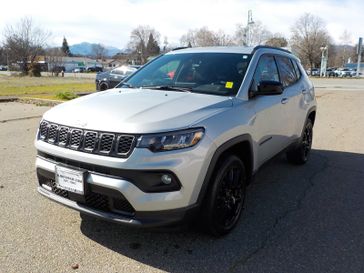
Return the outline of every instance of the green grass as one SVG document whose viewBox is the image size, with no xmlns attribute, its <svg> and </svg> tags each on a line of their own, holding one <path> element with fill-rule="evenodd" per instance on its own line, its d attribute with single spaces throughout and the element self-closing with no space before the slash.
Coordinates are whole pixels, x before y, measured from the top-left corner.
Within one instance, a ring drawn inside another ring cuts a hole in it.
<svg viewBox="0 0 364 273">
<path fill-rule="evenodd" d="M 0 75 L 0 96 L 12 96 L 23 97 L 38 98 L 55 99 L 68 100 L 76 97 L 75 93 L 80 92 L 88 92 L 95 91 L 95 86 L 94 79 L 59 77 L 38 77 L 40 78 L 30 77 L 8 76 Z"/>
</svg>

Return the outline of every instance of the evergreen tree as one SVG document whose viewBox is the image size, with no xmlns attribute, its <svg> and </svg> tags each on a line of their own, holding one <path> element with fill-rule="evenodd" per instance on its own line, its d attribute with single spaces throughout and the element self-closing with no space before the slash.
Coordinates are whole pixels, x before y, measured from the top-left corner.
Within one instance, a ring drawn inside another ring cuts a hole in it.
<svg viewBox="0 0 364 273">
<path fill-rule="evenodd" d="M 72 55 L 68 45 L 68 43 L 65 37 L 64 37 L 61 49 L 62 49 L 62 51 L 66 56 L 70 56 Z"/>
<path fill-rule="evenodd" d="M 160 52 L 160 48 L 157 41 L 154 38 L 152 33 L 150 33 L 146 49 L 148 57 L 149 56 L 154 56 L 159 54 Z"/>
</svg>

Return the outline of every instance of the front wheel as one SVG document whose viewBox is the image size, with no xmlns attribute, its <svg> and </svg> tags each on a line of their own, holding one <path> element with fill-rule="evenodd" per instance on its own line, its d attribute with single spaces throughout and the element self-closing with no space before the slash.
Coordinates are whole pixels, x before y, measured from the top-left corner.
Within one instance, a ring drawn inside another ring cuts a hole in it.
<svg viewBox="0 0 364 273">
<path fill-rule="evenodd" d="M 288 151 L 286 155 L 289 162 L 296 164 L 304 164 L 307 162 L 311 149 L 312 145 L 313 133 L 313 126 L 312 122 L 309 118 L 306 122 L 299 144 L 294 148 Z"/>
<path fill-rule="evenodd" d="M 240 218 L 244 203 L 246 194 L 246 173 L 244 164 L 236 155 L 230 155 L 223 160 L 219 166 L 213 178 L 212 184 L 209 189 L 202 213 L 203 213 L 203 218 L 205 228 L 208 232 L 216 236 L 220 236 L 229 233 L 235 226 Z"/>
</svg>

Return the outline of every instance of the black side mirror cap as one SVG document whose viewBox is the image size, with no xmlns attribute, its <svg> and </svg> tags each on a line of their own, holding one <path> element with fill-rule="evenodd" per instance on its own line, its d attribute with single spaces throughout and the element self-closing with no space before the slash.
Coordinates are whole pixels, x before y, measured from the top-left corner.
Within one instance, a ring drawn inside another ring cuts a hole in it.
<svg viewBox="0 0 364 273">
<path fill-rule="evenodd" d="M 254 95 L 279 95 L 283 93 L 283 86 L 281 82 L 275 81 L 261 81 L 258 86 L 258 91 L 254 93 L 256 94 Z"/>
</svg>

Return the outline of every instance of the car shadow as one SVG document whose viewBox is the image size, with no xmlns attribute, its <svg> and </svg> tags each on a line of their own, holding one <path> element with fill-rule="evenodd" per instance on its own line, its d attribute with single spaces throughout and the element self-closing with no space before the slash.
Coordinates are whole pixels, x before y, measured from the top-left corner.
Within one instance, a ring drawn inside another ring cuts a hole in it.
<svg viewBox="0 0 364 273">
<path fill-rule="evenodd" d="M 170 272 L 300 272 L 298 265 L 302 263 L 311 272 L 315 271 L 311 266 L 311 254 L 319 257 L 329 251 L 322 246 L 314 248 L 318 241 L 310 237 L 321 233 L 320 227 L 308 229 L 311 225 L 316 226 L 319 221 L 326 223 L 325 216 L 330 215 L 330 222 L 338 221 L 341 215 L 333 210 L 328 210 L 329 202 L 323 203 L 322 198 L 325 192 L 336 194 L 335 183 L 349 186 L 340 189 L 350 195 L 354 189 L 353 185 L 363 178 L 364 154 L 319 150 L 312 150 L 311 157 L 308 163 L 302 167 L 289 164 L 282 155 L 269 162 L 259 171 L 249 189 L 244 215 L 233 232 L 225 237 L 215 238 L 204 234 L 193 229 L 181 230 L 154 230 L 129 228 L 88 217 L 81 221 L 81 230 L 84 235 L 101 245 L 144 264 Z M 328 266 L 340 262 L 343 267 L 348 266 L 343 259 L 337 259 L 333 253 L 332 257 L 324 260 Z M 363 202 L 358 205 L 357 214 L 363 215 L 364 209 Z M 325 267 L 320 267 L 321 272 L 328 272 Z M 346 263 L 353 263 L 349 258 Z M 341 240 L 349 240 L 338 236 Z M 341 227 L 337 227 L 339 234 Z M 363 187 L 359 190 L 363 193 Z"/>
</svg>

